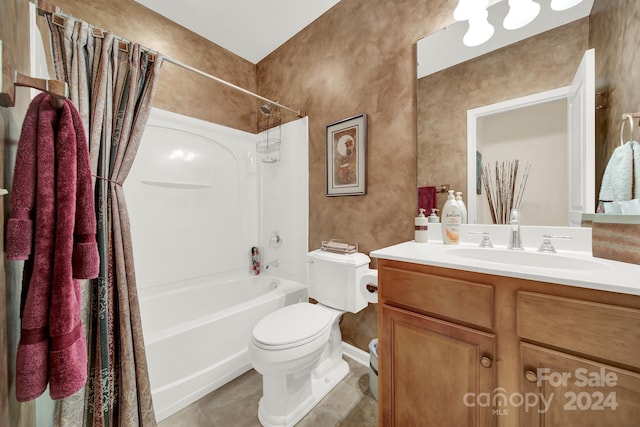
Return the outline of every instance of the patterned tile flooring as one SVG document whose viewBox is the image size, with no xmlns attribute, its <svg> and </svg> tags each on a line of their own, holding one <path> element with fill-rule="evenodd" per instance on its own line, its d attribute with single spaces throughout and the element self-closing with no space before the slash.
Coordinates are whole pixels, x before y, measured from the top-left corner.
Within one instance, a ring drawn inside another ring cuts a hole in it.
<svg viewBox="0 0 640 427">
<path fill-rule="evenodd" d="M 229 383 L 205 396 L 193 404 L 159 423 L 159 427 L 260 427 L 257 415 L 258 402 L 262 394 L 262 377 L 255 370 L 251 370 Z M 377 426 L 377 402 L 371 394 L 369 387 L 369 368 L 345 357 L 350 367 L 350 374 L 339 384 L 298 423 L 295 427 L 372 427 Z"/>
</svg>

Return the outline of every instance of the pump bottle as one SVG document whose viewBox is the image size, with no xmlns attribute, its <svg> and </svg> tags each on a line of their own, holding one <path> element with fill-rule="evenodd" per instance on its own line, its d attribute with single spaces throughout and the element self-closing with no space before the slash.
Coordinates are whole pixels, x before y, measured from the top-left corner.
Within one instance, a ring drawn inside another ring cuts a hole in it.
<svg viewBox="0 0 640 427">
<path fill-rule="evenodd" d="M 467 211 L 466 207 L 462 198 L 462 192 L 456 192 L 456 201 L 458 204 L 460 208 L 461 214 L 461 224 L 466 224 L 467 222 Z"/>
<path fill-rule="evenodd" d="M 428 218 L 424 215 L 425 209 L 421 208 L 420 207 L 418 216 L 415 219 L 415 242 L 420 243 L 428 243 Z"/>
<path fill-rule="evenodd" d="M 461 219 L 461 209 L 454 196 L 454 190 L 449 190 L 448 198 L 442 210 L 442 216 L 441 216 L 443 235 L 443 244 L 459 244 L 459 238 Z"/>
</svg>

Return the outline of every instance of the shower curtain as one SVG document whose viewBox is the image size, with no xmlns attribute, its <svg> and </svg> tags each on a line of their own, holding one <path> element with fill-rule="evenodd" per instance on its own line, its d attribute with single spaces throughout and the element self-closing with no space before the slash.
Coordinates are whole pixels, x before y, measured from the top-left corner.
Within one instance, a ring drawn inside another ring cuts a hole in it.
<svg viewBox="0 0 640 427">
<path fill-rule="evenodd" d="M 150 110 L 158 76 L 163 61 L 160 55 L 152 55 L 138 44 L 126 42 L 108 32 L 92 28 L 86 22 L 65 17 L 63 26 L 49 18 L 56 78 L 69 82 L 71 99 L 79 110 L 88 135 L 91 169 L 96 178 L 94 182 L 98 223 L 98 244 L 101 258 L 100 277 L 84 286 L 86 303 L 83 309 L 89 355 L 88 379 L 85 388 L 71 397 L 56 403 L 55 426 L 156 426 L 151 396 L 138 301 L 128 216 L 122 185 L 133 163 Z"/>
</svg>

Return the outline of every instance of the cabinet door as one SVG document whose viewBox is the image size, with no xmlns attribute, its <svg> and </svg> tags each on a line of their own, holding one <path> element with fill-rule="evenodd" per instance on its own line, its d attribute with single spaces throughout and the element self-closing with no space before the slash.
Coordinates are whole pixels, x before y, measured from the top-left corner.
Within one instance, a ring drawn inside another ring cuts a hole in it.
<svg viewBox="0 0 640 427">
<path fill-rule="evenodd" d="M 379 367 L 381 385 L 379 391 L 381 413 L 380 426 L 431 426 L 435 427 L 452 426 L 476 427 L 493 425 L 492 408 L 486 404 L 486 398 L 493 391 L 495 383 L 495 369 L 492 364 L 495 351 L 495 335 L 482 332 L 382 304 L 380 308 Z"/>
<path fill-rule="evenodd" d="M 568 426 L 593 427 L 611 426 L 620 427 L 637 427 L 640 423 L 640 374 L 529 344 L 521 344 L 523 364 L 522 393 L 524 403 L 521 408 L 523 426 L 563 427 Z"/>
</svg>

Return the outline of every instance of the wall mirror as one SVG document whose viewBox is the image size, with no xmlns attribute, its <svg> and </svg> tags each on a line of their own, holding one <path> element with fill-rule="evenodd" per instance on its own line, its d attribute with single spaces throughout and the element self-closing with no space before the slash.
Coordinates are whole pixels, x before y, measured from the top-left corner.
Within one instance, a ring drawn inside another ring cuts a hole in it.
<svg viewBox="0 0 640 427">
<path fill-rule="evenodd" d="M 469 213 L 469 222 L 492 223 L 484 187 L 478 183 L 476 166 L 493 165 L 496 160 L 519 160 L 520 175 L 528 162 L 531 166 L 523 195 L 522 222 L 529 225 L 580 225 L 581 212 L 593 212 L 595 193 L 593 164 L 594 152 L 594 95 L 587 95 L 577 71 L 585 60 L 589 41 L 588 16 L 594 0 L 586 0 L 572 10 L 559 14 L 543 1 L 541 13 L 535 21 L 519 30 L 507 31 L 502 28 L 502 22 L 508 11 L 508 2 L 502 1 L 489 8 L 489 20 L 497 31 L 489 42 L 475 48 L 468 48 L 461 43 L 467 28 L 466 22 L 455 23 L 418 41 L 417 127 L 418 141 L 418 187 L 448 185 L 452 189 L 463 192 Z M 588 120 L 569 115 L 569 103 L 581 101 Z M 580 131 L 581 145 L 570 146 L 569 135 Z M 438 193 L 436 207 L 440 209 L 446 200 L 446 194 Z M 591 82 L 587 89 L 594 93 L 593 68 L 591 64 Z"/>
</svg>

